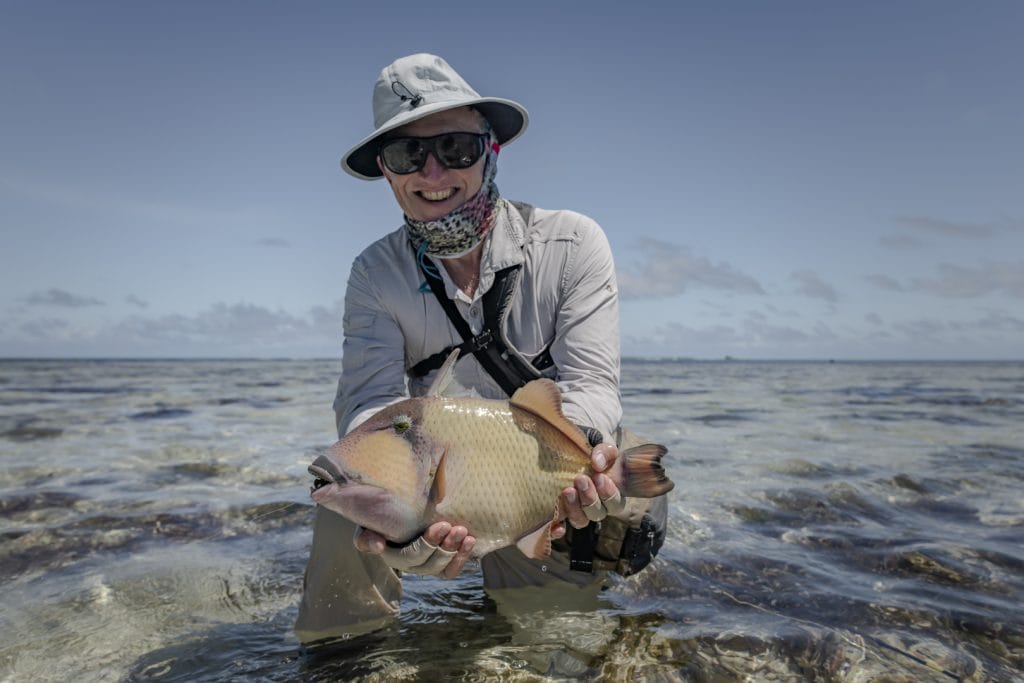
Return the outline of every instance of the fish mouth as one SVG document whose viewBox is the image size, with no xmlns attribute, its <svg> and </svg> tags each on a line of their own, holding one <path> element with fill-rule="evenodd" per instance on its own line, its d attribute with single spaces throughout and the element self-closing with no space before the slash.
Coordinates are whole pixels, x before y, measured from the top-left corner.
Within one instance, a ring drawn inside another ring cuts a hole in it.
<svg viewBox="0 0 1024 683">
<path fill-rule="evenodd" d="M 307 468 L 309 473 L 313 475 L 315 479 L 311 491 L 315 491 L 327 485 L 346 482 L 347 478 L 334 461 L 325 455 L 321 455 Z"/>
</svg>

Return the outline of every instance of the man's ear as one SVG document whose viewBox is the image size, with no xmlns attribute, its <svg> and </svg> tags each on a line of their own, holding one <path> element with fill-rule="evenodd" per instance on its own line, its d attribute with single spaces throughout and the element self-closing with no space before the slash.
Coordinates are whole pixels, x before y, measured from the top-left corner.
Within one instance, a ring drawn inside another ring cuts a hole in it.
<svg viewBox="0 0 1024 683">
<path fill-rule="evenodd" d="M 379 155 L 375 159 L 377 165 L 383 176 L 390 185 L 391 183 L 391 179 L 388 175 L 387 171 L 384 166 Z"/>
</svg>

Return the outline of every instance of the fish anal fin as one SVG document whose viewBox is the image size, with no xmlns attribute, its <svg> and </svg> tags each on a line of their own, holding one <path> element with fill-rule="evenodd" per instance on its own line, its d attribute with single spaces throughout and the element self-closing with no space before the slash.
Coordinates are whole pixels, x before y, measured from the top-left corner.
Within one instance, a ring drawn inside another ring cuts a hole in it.
<svg viewBox="0 0 1024 683">
<path fill-rule="evenodd" d="M 556 383 L 549 379 L 544 378 L 531 381 L 516 391 L 510 399 L 510 405 L 514 407 L 527 412 L 548 423 L 566 436 L 584 452 L 589 455 L 591 448 L 589 442 L 580 429 L 566 418 L 562 410 L 561 394 Z"/>
<path fill-rule="evenodd" d="M 522 537 L 517 541 L 516 545 L 525 556 L 532 559 L 545 559 L 550 556 L 552 548 L 552 528 L 561 520 L 557 507 L 551 520 L 546 522 L 531 532 Z"/>
</svg>

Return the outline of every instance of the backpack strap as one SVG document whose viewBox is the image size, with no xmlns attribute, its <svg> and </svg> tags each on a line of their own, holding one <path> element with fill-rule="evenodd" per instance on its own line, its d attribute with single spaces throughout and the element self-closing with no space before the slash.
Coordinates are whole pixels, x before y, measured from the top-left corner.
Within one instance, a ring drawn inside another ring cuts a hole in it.
<svg viewBox="0 0 1024 683">
<path fill-rule="evenodd" d="M 540 376 L 536 369 L 521 362 L 515 354 L 510 354 L 500 335 L 492 331 L 492 324 L 498 319 L 488 319 L 488 311 L 497 312 L 502 305 L 507 306 L 518 282 L 520 265 L 511 266 L 496 273 L 495 282 L 484 298 L 485 325 L 480 334 L 474 335 L 452 300 L 447 297 L 442 280 L 429 274 L 428 269 L 422 269 L 432 291 L 454 326 L 464 341 L 459 347 L 465 355 L 467 351 L 473 354 L 481 365 L 509 397 L 527 382 Z M 448 348 L 422 361 L 409 370 L 413 376 L 422 376 L 434 368 L 428 367 L 439 359 L 443 362 L 452 349 Z"/>
<path fill-rule="evenodd" d="M 518 286 L 521 273 L 521 265 L 510 266 L 497 272 L 491 288 L 484 294 L 482 303 L 484 324 L 480 334 L 474 335 L 453 301 L 449 299 L 435 265 L 425 257 L 417 261 L 430 289 L 463 340 L 462 344 L 450 346 L 424 359 L 412 367 L 408 372 L 415 377 L 421 377 L 438 368 L 455 348 L 461 349 L 460 358 L 472 352 L 484 369 L 509 396 L 526 383 L 541 376 L 540 371 L 554 364 L 548 346 L 530 363 L 526 363 L 505 341 L 501 332 L 503 322 Z M 532 206 L 513 202 L 528 227 L 532 212 Z"/>
</svg>

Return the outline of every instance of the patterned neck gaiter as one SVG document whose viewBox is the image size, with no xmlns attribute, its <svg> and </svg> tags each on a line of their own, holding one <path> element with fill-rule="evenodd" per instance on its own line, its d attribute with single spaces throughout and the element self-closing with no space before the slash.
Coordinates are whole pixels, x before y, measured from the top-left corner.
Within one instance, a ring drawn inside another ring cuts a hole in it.
<svg viewBox="0 0 1024 683">
<path fill-rule="evenodd" d="M 472 198 L 442 217 L 433 220 L 421 221 L 405 217 L 407 232 L 418 253 L 442 259 L 459 257 L 469 252 L 484 239 L 492 226 L 494 210 L 500 195 L 494 180 L 496 173 L 497 151 L 488 144 L 481 188 Z"/>
</svg>

